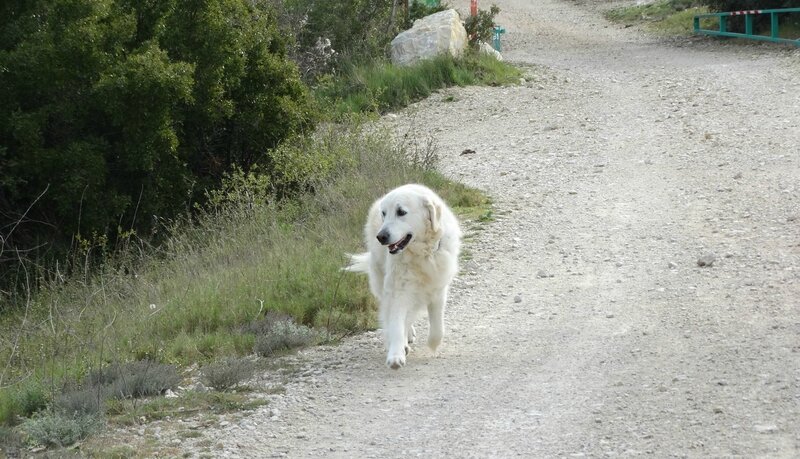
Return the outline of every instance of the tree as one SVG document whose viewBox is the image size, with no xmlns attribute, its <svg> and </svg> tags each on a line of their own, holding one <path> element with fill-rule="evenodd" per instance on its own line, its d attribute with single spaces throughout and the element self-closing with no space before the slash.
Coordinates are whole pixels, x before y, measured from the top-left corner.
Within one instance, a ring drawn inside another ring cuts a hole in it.
<svg viewBox="0 0 800 459">
<path fill-rule="evenodd" d="M 293 63 L 286 56 L 286 47 L 271 11 L 259 3 L 246 0 L 16 0 L 0 5 L 0 140 L 0 266 L 10 247 L 26 249 L 57 241 L 67 245 L 75 234 L 113 238 L 122 230 L 148 231 L 154 215 L 170 218 L 201 196 L 203 187 L 212 187 L 234 166 L 246 169 L 259 162 L 269 167 L 269 151 L 286 138 L 312 127 L 314 120 L 311 98 Z"/>
</svg>

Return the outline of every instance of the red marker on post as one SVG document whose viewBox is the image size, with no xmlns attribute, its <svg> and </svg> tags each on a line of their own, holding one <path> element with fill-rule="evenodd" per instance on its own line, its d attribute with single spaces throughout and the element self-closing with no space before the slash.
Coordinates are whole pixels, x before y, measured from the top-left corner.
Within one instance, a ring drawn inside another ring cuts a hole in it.
<svg viewBox="0 0 800 459">
<path fill-rule="evenodd" d="M 470 7 L 470 13 L 472 17 L 477 16 L 478 8 L 478 1 L 476 0 L 471 0 Z"/>
</svg>

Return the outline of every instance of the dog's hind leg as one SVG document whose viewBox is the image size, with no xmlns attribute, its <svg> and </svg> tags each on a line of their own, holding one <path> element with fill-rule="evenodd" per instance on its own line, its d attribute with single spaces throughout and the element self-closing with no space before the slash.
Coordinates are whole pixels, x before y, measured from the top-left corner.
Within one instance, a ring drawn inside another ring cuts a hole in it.
<svg viewBox="0 0 800 459">
<path fill-rule="evenodd" d="M 445 288 L 435 294 L 428 305 L 428 312 L 430 328 L 427 343 L 431 350 L 435 352 L 443 340 L 444 334 L 444 312 L 447 296 L 447 288 Z"/>
<path fill-rule="evenodd" d="M 407 342 L 409 345 L 414 343 L 416 339 L 416 333 L 415 329 L 413 325 L 417 318 L 417 309 L 412 309 L 414 310 L 409 311 L 406 317 L 405 329 L 407 336 Z"/>
</svg>

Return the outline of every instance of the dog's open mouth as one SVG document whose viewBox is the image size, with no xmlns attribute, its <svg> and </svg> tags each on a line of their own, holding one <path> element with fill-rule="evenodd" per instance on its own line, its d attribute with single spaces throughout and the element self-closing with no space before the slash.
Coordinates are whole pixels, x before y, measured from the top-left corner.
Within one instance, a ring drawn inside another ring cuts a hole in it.
<svg viewBox="0 0 800 459">
<path fill-rule="evenodd" d="M 396 254 L 403 250 L 408 244 L 412 238 L 412 234 L 408 234 L 402 239 L 392 244 L 388 244 L 389 254 Z"/>
</svg>

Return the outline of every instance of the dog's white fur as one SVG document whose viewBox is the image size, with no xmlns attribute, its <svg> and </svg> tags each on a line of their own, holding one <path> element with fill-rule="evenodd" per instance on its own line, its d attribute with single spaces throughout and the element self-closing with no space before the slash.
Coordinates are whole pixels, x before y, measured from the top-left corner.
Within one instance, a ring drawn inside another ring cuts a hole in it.
<svg viewBox="0 0 800 459">
<path fill-rule="evenodd" d="M 386 365 L 395 370 L 405 365 L 409 345 L 416 338 L 413 324 L 421 309 L 427 309 L 430 327 L 427 345 L 435 352 L 444 337 L 444 312 L 449 286 L 456 273 L 461 241 L 461 231 L 458 220 L 442 199 L 426 186 L 409 184 L 394 189 L 373 203 L 370 209 L 365 227 L 366 252 L 352 256 L 350 264 L 345 269 L 349 271 L 368 273 L 371 291 L 379 302 L 379 316 L 384 332 L 387 349 Z M 388 249 L 411 234 L 411 239 L 404 248 L 394 255 Z M 383 244 L 377 239 L 382 236 Z"/>
</svg>

